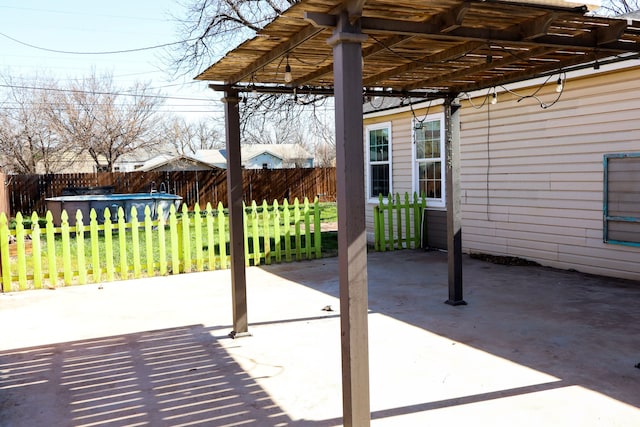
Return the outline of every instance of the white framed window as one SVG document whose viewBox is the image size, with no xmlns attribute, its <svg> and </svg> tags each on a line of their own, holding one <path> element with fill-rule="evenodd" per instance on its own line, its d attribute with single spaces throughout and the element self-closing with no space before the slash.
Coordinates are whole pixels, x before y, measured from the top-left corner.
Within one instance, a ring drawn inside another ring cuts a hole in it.
<svg viewBox="0 0 640 427">
<path fill-rule="evenodd" d="M 380 194 L 386 197 L 392 192 L 392 149 L 391 126 L 391 122 L 385 122 L 372 125 L 366 127 L 366 136 L 367 168 L 366 172 L 367 186 L 366 184 L 367 198 L 371 201 L 377 201 Z"/>
<path fill-rule="evenodd" d="M 446 203 L 445 196 L 445 138 L 444 115 L 440 113 L 431 115 L 423 119 L 413 121 L 413 161 L 414 191 L 421 195 L 426 195 L 427 207 L 445 207 Z"/>
</svg>

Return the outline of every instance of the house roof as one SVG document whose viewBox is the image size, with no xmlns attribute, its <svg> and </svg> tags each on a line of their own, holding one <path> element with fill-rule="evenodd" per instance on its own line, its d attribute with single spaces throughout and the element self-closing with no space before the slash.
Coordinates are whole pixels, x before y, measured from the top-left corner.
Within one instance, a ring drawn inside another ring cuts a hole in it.
<svg viewBox="0 0 640 427">
<path fill-rule="evenodd" d="M 363 83 L 365 93 L 404 96 L 440 97 L 448 93 L 456 93 L 480 89 L 564 71 L 585 63 L 592 66 L 598 61 L 627 59 L 640 53 L 640 21 L 589 16 L 588 7 L 565 1 L 521 0 L 366 0 L 358 22 L 367 38 L 363 43 Z M 260 92 L 291 92 L 294 87 L 300 92 L 333 94 L 333 64 L 332 47 L 326 42 L 332 35 L 338 13 L 346 7 L 344 0 L 303 0 L 293 6 L 264 28 L 253 38 L 245 42 L 200 74 L 195 79 L 219 82 L 218 88 L 231 87 L 241 90 L 256 90 Z M 282 82 L 286 63 L 291 67 L 293 81 L 287 85 Z"/>
<path fill-rule="evenodd" d="M 241 147 L 241 156 L 243 161 L 247 161 L 265 153 L 270 154 L 283 160 L 302 159 L 312 159 L 313 157 L 308 151 L 298 144 L 255 144 Z"/>
<path fill-rule="evenodd" d="M 226 168 L 227 161 L 226 156 L 226 149 L 203 149 L 195 151 L 194 157 L 203 162 L 222 168 Z"/>
<path fill-rule="evenodd" d="M 182 160 L 190 162 L 201 165 L 207 168 L 221 167 L 216 165 L 206 162 L 201 159 L 191 156 L 183 154 L 181 155 L 175 155 L 163 154 L 155 157 L 146 162 L 143 166 L 137 169 L 139 171 L 150 171 L 161 167 L 174 162 Z M 226 164 L 220 168 L 226 168 Z"/>
</svg>

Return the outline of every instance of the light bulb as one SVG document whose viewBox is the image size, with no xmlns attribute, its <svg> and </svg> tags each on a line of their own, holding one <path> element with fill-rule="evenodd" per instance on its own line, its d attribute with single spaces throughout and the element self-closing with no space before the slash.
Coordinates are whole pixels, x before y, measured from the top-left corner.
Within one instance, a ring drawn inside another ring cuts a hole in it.
<svg viewBox="0 0 640 427">
<path fill-rule="evenodd" d="M 558 77 L 557 83 L 555 91 L 558 93 L 562 92 L 563 90 L 563 83 L 561 77 Z"/>
<path fill-rule="evenodd" d="M 491 102 L 492 106 L 493 105 L 497 104 L 498 99 L 497 97 L 497 93 L 495 92 L 494 91 L 492 97 Z"/>
<path fill-rule="evenodd" d="M 290 83 L 293 80 L 291 72 L 291 68 L 289 64 L 287 64 L 285 68 L 284 80 L 286 83 Z"/>
</svg>

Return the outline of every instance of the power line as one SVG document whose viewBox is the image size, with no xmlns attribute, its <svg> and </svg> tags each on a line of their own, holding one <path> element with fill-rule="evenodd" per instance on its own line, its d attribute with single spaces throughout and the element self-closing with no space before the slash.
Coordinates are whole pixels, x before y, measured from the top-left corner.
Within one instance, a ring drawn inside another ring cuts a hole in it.
<svg viewBox="0 0 640 427">
<path fill-rule="evenodd" d="M 44 87 L 28 86 L 16 85 L 0 84 L 1 87 L 12 89 L 22 89 L 33 90 L 50 91 L 68 93 L 81 93 L 101 95 L 128 96 L 132 96 L 146 98 L 166 99 L 175 100 L 200 101 L 215 101 L 215 99 L 201 98 L 194 98 L 180 97 L 161 95 L 152 95 L 129 93 L 115 92 L 93 91 L 70 89 L 48 88 Z"/>
<path fill-rule="evenodd" d="M 185 43 L 198 40 L 198 37 L 194 38 L 151 46 L 129 49 L 110 51 L 97 51 L 91 52 L 69 51 L 46 48 L 21 41 L 10 36 L 4 33 L 0 32 L 0 35 L 19 44 L 35 49 L 55 53 L 79 55 L 108 55 L 115 54 L 130 53 L 156 49 Z"/>
</svg>

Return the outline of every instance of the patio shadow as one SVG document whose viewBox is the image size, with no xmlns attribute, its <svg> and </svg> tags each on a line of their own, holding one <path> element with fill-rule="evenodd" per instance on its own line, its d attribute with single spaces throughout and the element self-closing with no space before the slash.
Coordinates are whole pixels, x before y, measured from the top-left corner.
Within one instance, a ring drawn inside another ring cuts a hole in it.
<svg viewBox="0 0 640 427">
<path fill-rule="evenodd" d="M 267 394 L 233 359 L 214 337 L 201 324 L 182 327 L 12 350 L 0 352 L 0 426 L 40 426 L 51 425 L 52 420 L 64 420 L 67 426 L 203 425 L 251 425 L 270 426 L 289 425 L 292 421 L 271 399 Z"/>
</svg>

